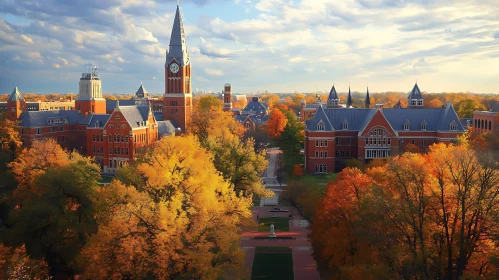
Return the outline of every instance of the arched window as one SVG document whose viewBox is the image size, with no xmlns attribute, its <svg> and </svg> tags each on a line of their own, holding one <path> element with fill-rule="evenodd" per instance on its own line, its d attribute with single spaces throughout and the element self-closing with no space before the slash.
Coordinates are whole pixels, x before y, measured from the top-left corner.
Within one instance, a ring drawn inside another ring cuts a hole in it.
<svg viewBox="0 0 499 280">
<path fill-rule="evenodd" d="M 491 120 L 489 120 L 489 128 L 487 129 L 492 130 L 492 127 Z"/>
<path fill-rule="evenodd" d="M 389 138 L 387 132 L 382 128 L 373 128 L 369 133 L 368 137 L 366 139 L 366 146 L 390 146 L 391 144 L 391 138 Z"/>
<path fill-rule="evenodd" d="M 322 119 L 317 125 L 317 130 L 320 131 L 324 131 L 325 129 L 325 125 L 322 121 Z"/>
<path fill-rule="evenodd" d="M 342 129 L 344 130 L 348 130 L 348 121 L 346 120 L 344 120 L 342 124 Z"/>
</svg>

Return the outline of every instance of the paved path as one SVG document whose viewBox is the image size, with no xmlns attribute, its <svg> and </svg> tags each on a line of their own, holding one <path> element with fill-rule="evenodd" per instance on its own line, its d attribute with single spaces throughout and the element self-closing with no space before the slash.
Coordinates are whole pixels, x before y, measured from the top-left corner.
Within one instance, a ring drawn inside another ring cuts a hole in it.
<svg viewBox="0 0 499 280">
<path fill-rule="evenodd" d="M 273 240 L 265 239 L 254 239 L 254 237 L 263 236 L 268 236 L 269 232 L 259 232 L 254 229 L 245 231 L 241 234 L 241 246 L 246 253 L 246 265 L 251 270 L 253 263 L 256 246 L 268 246 L 291 247 L 292 252 L 294 275 L 296 280 L 308 279 L 312 280 L 321 279 L 316 268 L 316 263 L 312 256 L 312 249 L 307 236 L 310 232 L 308 228 L 308 222 L 303 220 L 294 207 L 278 207 L 283 210 L 288 210 L 288 212 L 270 212 L 278 203 L 279 196 L 286 184 L 280 185 L 273 182 L 277 182 L 275 172 L 277 169 L 277 158 L 280 151 L 277 149 L 270 149 L 268 153 L 269 155 L 269 164 L 267 169 L 266 176 L 262 178 L 265 182 L 265 186 L 274 191 L 275 197 L 267 199 L 262 199 L 260 206 L 251 207 L 252 213 L 255 220 L 259 217 L 289 217 L 291 214 L 293 218 L 289 224 L 289 232 L 276 232 L 276 236 L 290 236 L 295 239 L 277 239 Z"/>
</svg>

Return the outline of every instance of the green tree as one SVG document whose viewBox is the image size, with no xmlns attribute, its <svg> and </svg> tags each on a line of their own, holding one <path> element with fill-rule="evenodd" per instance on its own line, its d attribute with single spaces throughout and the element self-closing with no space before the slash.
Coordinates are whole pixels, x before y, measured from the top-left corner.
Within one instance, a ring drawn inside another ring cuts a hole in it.
<svg viewBox="0 0 499 280">
<path fill-rule="evenodd" d="M 44 258 L 48 262 L 52 276 L 69 277 L 75 273 L 74 261 L 80 250 L 84 246 L 91 234 L 96 232 L 96 222 L 94 217 L 96 212 L 92 199 L 97 193 L 100 176 L 100 168 L 88 158 L 73 154 L 70 163 L 64 166 L 51 166 L 35 178 L 31 189 L 32 194 L 22 201 L 22 207 L 13 209 L 9 216 L 9 221 L 12 225 L 5 233 L 4 239 L 7 243 L 17 245 L 25 244 L 27 252 L 35 258 Z"/>
<path fill-rule="evenodd" d="M 473 113 L 474 111 L 485 110 L 485 106 L 475 99 L 465 99 L 456 104 L 457 110 L 457 112 L 460 118 L 469 118 L 473 117 Z"/>
</svg>

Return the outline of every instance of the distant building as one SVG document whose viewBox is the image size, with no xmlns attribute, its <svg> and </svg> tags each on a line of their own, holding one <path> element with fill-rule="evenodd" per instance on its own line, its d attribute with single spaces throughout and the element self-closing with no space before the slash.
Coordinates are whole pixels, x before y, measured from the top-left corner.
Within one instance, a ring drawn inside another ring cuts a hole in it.
<svg viewBox="0 0 499 280">
<path fill-rule="evenodd" d="M 358 159 L 365 163 L 378 158 L 383 159 L 402 153 L 408 144 L 414 145 L 424 151 L 432 144 L 440 142 L 451 143 L 456 142 L 459 135 L 463 134 L 465 131 L 451 103 L 447 104 L 444 108 L 423 108 L 423 97 L 417 83 L 408 96 L 409 108 L 383 108 L 382 104 L 378 104 L 374 108 L 370 108 L 370 98 L 367 90 L 365 102 L 365 108 L 340 108 L 335 101 L 339 99 L 333 86 L 326 105 L 319 100 L 317 103 L 315 111 L 307 110 L 307 105 L 302 103 L 302 116 L 307 120 L 307 114 L 312 115 L 311 119 L 306 121 L 304 148 L 306 171 L 310 173 L 326 173 L 337 172 L 346 166 L 346 160 L 354 158 Z"/>
<path fill-rule="evenodd" d="M 56 104 L 52 101 L 50 110 L 39 110 L 46 107 L 44 103 L 34 108 L 24 98 L 16 87 L 10 96 L 3 109 L 11 120 L 20 120 L 21 136 L 24 145 L 30 145 L 35 139 L 54 138 L 62 146 L 70 150 L 76 150 L 85 155 L 94 157 L 105 173 L 113 173 L 124 164 L 133 162 L 139 152 L 150 146 L 160 137 L 178 134 L 184 132 L 192 114 L 191 75 L 190 59 L 187 48 L 182 20 L 178 5 L 171 34 L 169 51 L 166 56 L 165 71 L 165 94 L 162 100 L 150 98 L 142 83 L 137 91 L 135 97 L 129 100 L 105 100 L 102 96 L 102 85 L 98 74 L 97 67 L 93 66 L 90 71 L 82 73 L 79 83 L 79 96 L 73 104 Z"/>
<path fill-rule="evenodd" d="M 251 102 L 248 103 L 241 113 L 243 115 L 247 114 L 250 115 L 258 115 L 262 116 L 268 114 L 268 110 L 266 106 L 261 102 L 259 101 L 258 97 L 253 97 Z"/>
<path fill-rule="evenodd" d="M 499 113 L 499 102 L 496 102 L 489 107 L 487 111 L 474 111 L 473 113 L 472 126 L 474 131 L 478 133 L 490 133 L 493 135 L 499 135 L 499 122 L 497 118 Z M 494 147 L 499 149 L 499 144 Z"/>
</svg>

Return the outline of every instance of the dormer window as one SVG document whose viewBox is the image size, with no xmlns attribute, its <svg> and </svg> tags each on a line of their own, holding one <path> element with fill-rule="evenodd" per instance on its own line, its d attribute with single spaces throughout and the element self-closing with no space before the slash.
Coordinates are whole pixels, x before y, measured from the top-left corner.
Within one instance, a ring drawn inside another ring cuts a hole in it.
<svg viewBox="0 0 499 280">
<path fill-rule="evenodd" d="M 320 131 L 324 131 L 325 129 L 325 125 L 322 121 L 322 119 L 317 125 L 317 130 Z"/>
<path fill-rule="evenodd" d="M 449 126 L 449 130 L 452 131 L 456 131 L 457 129 L 457 125 L 455 121 L 453 121 Z"/>
<path fill-rule="evenodd" d="M 345 120 L 342 124 L 342 129 L 344 130 L 348 130 L 348 122 Z"/>
<path fill-rule="evenodd" d="M 427 124 L 424 120 L 421 124 L 421 130 L 426 131 L 427 129 Z"/>
<path fill-rule="evenodd" d="M 410 124 L 411 123 L 407 120 L 406 120 L 403 126 L 404 128 L 404 130 L 409 130 Z"/>
</svg>

